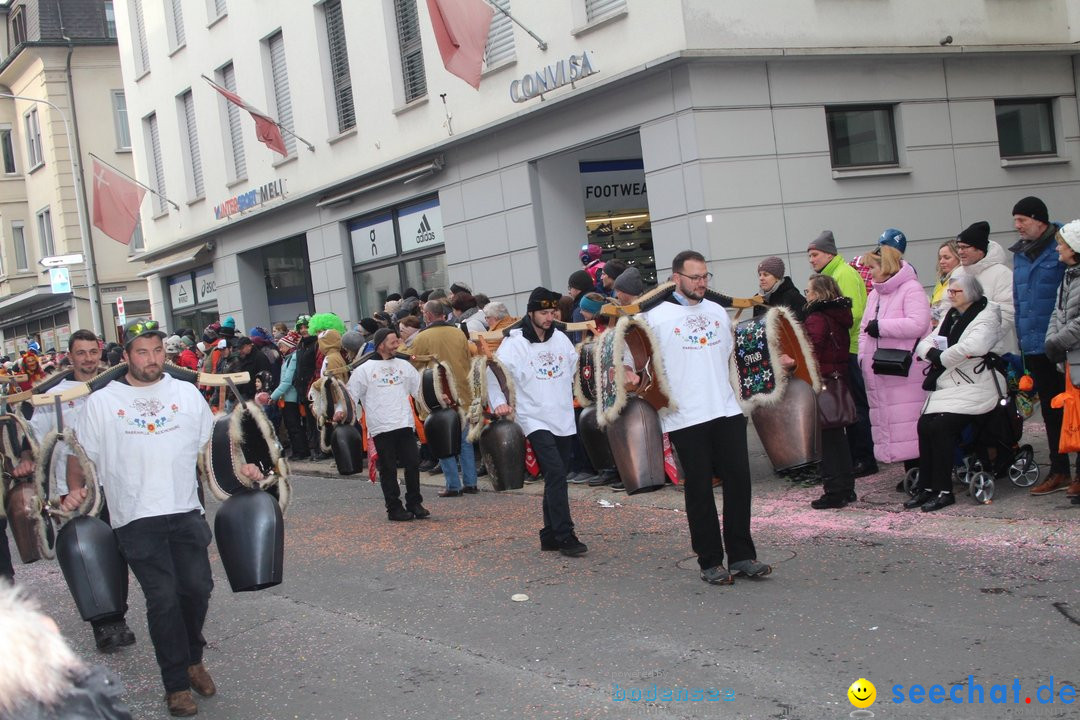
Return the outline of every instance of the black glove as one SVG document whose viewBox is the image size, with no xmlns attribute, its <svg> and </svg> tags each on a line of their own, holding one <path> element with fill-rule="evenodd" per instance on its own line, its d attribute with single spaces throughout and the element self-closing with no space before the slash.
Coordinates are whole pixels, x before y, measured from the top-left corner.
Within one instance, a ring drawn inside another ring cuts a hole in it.
<svg viewBox="0 0 1080 720">
<path fill-rule="evenodd" d="M 878 321 L 876 319 L 869 322 L 866 328 L 866 333 L 871 337 L 876 338 L 880 338 L 880 333 L 878 325 Z"/>
<path fill-rule="evenodd" d="M 943 369 L 943 365 L 940 359 L 942 351 L 935 347 L 928 350 L 926 359 L 935 367 Z"/>
</svg>

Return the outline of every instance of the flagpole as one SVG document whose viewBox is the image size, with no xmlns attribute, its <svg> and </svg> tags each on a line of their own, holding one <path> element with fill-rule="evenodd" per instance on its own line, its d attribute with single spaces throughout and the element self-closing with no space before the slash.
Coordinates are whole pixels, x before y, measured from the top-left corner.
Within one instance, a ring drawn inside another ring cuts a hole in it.
<svg viewBox="0 0 1080 720">
<path fill-rule="evenodd" d="M 104 160 L 93 153 L 88 153 L 89 156 L 144 189 L 161 198 L 179 211 L 180 207 L 176 203 L 153 188 L 139 181 L 126 173 L 122 170 Z"/>
<path fill-rule="evenodd" d="M 314 145 L 288 128 L 282 125 L 275 119 L 251 105 L 251 109 L 271 122 L 279 129 L 289 134 L 304 144 L 310 152 L 315 152 Z M 199 75 L 215 89 L 223 90 L 238 97 L 236 93 L 225 88 L 209 78 L 204 74 Z"/>
<path fill-rule="evenodd" d="M 545 52 L 548 48 L 547 43 L 519 21 L 507 11 L 491 0 L 488 0 L 490 5 L 497 11 L 503 14 L 520 27 L 535 40 L 538 42 L 538 48 Z"/>
</svg>

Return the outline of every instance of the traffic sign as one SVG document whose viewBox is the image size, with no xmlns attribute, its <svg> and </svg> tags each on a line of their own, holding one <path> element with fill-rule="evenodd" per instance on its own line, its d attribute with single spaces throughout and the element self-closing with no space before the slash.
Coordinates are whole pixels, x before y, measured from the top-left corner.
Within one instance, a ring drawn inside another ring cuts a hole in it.
<svg viewBox="0 0 1080 720">
<path fill-rule="evenodd" d="M 116 301 L 118 324 L 122 326 L 126 324 L 126 317 L 123 298 L 119 296 L 116 299 Z"/>
<path fill-rule="evenodd" d="M 72 291 L 70 279 L 70 270 L 66 267 L 49 268 L 51 291 L 54 294 L 69 293 Z"/>
<path fill-rule="evenodd" d="M 82 253 L 72 253 L 72 254 L 52 256 L 47 256 L 40 259 L 38 263 L 44 267 L 56 267 L 80 264 L 84 263 L 84 257 Z"/>
</svg>

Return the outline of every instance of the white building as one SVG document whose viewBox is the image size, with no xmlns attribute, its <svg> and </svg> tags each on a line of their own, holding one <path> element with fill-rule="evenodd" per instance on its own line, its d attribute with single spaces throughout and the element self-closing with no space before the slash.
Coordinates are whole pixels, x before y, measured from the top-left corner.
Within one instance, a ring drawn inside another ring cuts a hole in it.
<svg viewBox="0 0 1080 720">
<path fill-rule="evenodd" d="M 810 272 L 804 257 L 808 241 L 829 227 L 848 257 L 872 246 L 884 227 L 900 227 L 909 236 L 908 256 L 931 284 L 937 245 L 977 219 L 989 220 L 996 239 L 1011 244 L 1012 203 L 1028 194 L 1042 196 L 1057 220 L 1080 215 L 1080 129 L 1077 104 L 1080 3 L 1063 0 L 1012 2 L 913 0 L 728 0 L 496 0 L 545 44 L 497 13 L 485 72 L 478 92 L 442 68 L 425 1 L 300 2 L 283 0 L 123 0 L 116 13 L 138 175 L 178 203 L 179 210 L 149 199 L 142 208 L 153 311 L 168 323 L 201 326 L 218 316 L 233 315 L 242 328 L 290 319 L 303 310 L 333 311 L 351 320 L 380 309 L 386 293 L 462 282 L 518 309 L 536 284 L 563 289 L 590 237 L 663 279 L 675 252 L 690 247 L 710 257 L 716 288 L 735 295 L 756 290 L 755 264 L 769 253 L 785 258 L 798 283 Z M 258 142 L 249 115 L 229 106 L 199 75 L 227 86 L 311 143 L 288 137 L 290 155 L 282 158 Z"/>
</svg>

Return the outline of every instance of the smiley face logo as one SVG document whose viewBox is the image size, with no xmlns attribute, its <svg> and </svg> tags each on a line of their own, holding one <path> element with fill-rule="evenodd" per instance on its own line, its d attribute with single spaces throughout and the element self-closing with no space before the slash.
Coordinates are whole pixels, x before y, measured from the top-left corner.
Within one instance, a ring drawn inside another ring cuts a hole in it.
<svg viewBox="0 0 1080 720">
<path fill-rule="evenodd" d="M 848 689 L 848 696 L 849 700 L 853 706 L 860 709 L 864 709 L 870 707 L 876 701 L 876 688 L 872 683 L 864 678 L 860 678 L 851 685 Z"/>
</svg>

